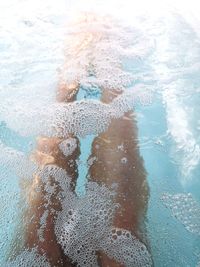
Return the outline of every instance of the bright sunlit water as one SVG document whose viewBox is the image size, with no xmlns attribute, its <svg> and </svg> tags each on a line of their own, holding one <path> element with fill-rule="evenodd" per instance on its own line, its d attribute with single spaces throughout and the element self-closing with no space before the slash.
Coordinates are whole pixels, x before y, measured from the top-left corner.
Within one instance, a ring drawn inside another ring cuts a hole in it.
<svg viewBox="0 0 200 267">
<path fill-rule="evenodd" d="M 121 19 L 131 26 L 140 29 L 139 37 L 144 41 L 133 40 L 136 44 L 134 63 L 124 60 L 124 67 L 129 70 L 135 75 L 134 86 L 138 85 L 151 91 L 151 102 L 147 105 L 139 104 L 135 107 L 139 132 L 139 140 L 140 150 L 145 162 L 150 188 L 150 200 L 147 218 L 148 233 L 155 267 L 196 267 L 200 259 L 200 228 L 198 233 L 194 233 L 186 229 L 187 222 L 180 221 L 164 204 L 162 197 L 164 193 L 175 195 L 181 193 L 190 193 L 200 206 L 200 59 L 200 23 L 198 19 L 198 4 L 193 1 L 170 3 L 164 1 L 162 5 L 156 1 L 140 1 L 140 5 L 134 1 L 118 2 L 88 1 L 86 5 L 85 1 L 30 1 L 10 0 L 0 2 L 1 17 L 0 22 L 0 126 L 0 143 L 28 155 L 33 150 L 37 134 L 21 135 L 19 117 L 14 118 L 17 105 L 22 105 L 22 112 L 28 112 L 48 102 L 53 104 L 58 77 L 58 70 L 63 64 L 64 60 L 63 51 L 68 28 L 67 23 L 74 14 L 83 11 L 107 13 Z M 20 212 L 16 207 L 19 199 L 19 177 L 13 168 L 5 164 L 5 153 L 0 150 L 0 200 L 0 266 L 5 266 L 5 255 L 11 242 L 17 217 Z M 87 162 L 93 135 L 81 139 L 81 152 L 77 190 L 78 194 L 83 194 L 87 170 Z M 98 93 L 91 96 L 82 89 L 77 98 L 99 98 Z M 31 119 L 27 123 L 27 127 L 32 124 Z M 196 215 L 200 222 L 200 213 Z M 34 121 L 38 116 L 33 116 Z"/>
</svg>

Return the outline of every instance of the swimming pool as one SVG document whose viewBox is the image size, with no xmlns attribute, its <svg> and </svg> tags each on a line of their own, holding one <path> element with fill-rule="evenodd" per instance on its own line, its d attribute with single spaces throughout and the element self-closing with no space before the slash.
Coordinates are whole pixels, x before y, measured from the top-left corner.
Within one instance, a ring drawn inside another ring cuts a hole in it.
<svg viewBox="0 0 200 267">
<path fill-rule="evenodd" d="M 157 267 L 170 266 L 184 267 L 197 266 L 200 259 L 200 144 L 200 122 L 199 118 L 200 108 L 200 82 L 199 69 L 200 47 L 199 24 L 188 16 L 176 10 L 168 10 L 159 14 L 144 14 L 133 16 L 127 15 L 125 31 L 128 37 L 123 41 L 131 43 L 131 55 L 124 55 L 122 62 L 124 70 L 131 73 L 133 78 L 126 88 L 127 92 L 141 91 L 145 92 L 139 102 L 131 104 L 136 114 L 138 130 L 138 141 L 141 154 L 144 160 L 150 191 L 150 196 L 145 224 L 147 228 L 147 232 L 154 264 Z M 65 60 L 62 52 L 64 48 L 66 37 L 70 30 L 66 25 L 66 21 L 71 15 L 66 9 L 74 4 L 62 1 L 59 5 L 50 0 L 49 5 L 30 1 L 29 5 L 23 1 L 11 1 L 2 7 L 4 15 L 2 22 L 0 40 L 1 57 L 0 118 L 0 177 L 1 181 L 0 228 L 0 266 L 6 266 L 6 256 L 11 244 L 19 218 L 20 188 L 19 182 L 24 175 L 31 177 L 35 167 L 28 161 L 27 157 L 34 150 L 37 136 L 47 131 L 43 121 L 49 122 L 53 104 L 60 69 Z M 87 160 L 90 154 L 91 144 L 98 129 L 97 125 L 93 125 L 80 139 L 80 147 L 81 153 L 78 163 L 79 174 L 76 189 L 77 195 L 84 196 L 88 165 Z M 94 88 L 83 83 L 76 100 L 98 100 L 101 93 L 98 87 Z M 123 31 L 119 23 L 115 29 Z"/>
</svg>

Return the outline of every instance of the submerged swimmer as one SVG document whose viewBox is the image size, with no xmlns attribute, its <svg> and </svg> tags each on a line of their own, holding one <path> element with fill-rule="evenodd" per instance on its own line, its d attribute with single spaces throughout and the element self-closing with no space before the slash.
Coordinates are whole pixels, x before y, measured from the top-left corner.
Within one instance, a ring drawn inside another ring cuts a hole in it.
<svg viewBox="0 0 200 267">
<path fill-rule="evenodd" d="M 93 161 L 88 170 L 88 179 L 106 187 L 111 189 L 115 183 L 116 187 L 115 201 L 120 204 L 114 216 L 113 226 L 117 228 L 122 228 L 129 231 L 146 245 L 148 245 L 144 222 L 148 203 L 149 191 L 146 179 L 146 172 L 139 152 L 137 128 L 134 112 L 125 112 L 123 117 L 117 119 L 113 118 L 107 130 L 95 137 L 92 146 L 91 157 L 88 159 Z M 48 203 L 45 186 L 40 176 L 35 174 L 31 188 L 29 198 L 29 207 L 26 214 L 26 219 L 27 223 L 24 236 L 25 247 L 29 249 L 36 247 L 40 255 L 45 255 L 52 267 L 68 267 L 77 266 L 65 254 L 57 239 L 54 229 L 57 214 L 61 209 L 61 201 L 58 190 L 53 196 L 50 203 Z M 34 159 L 42 170 L 49 165 L 54 165 L 64 169 L 71 178 L 71 190 L 75 192 L 76 183 L 78 175 L 78 168 L 77 163 L 80 153 L 79 140 L 74 134 L 70 134 L 62 138 L 54 137 L 39 137 L 36 150 L 34 153 Z M 79 82 L 75 81 L 70 83 L 61 78 L 57 91 L 57 101 L 63 103 L 69 103 L 75 101 L 80 86 Z M 124 265 L 109 257 L 103 251 L 98 251 L 97 254 L 99 267 L 123 267 Z M 108 104 L 115 98 L 122 94 L 122 90 L 114 90 L 102 88 L 101 102 Z M 72 138 L 76 141 L 76 145 L 73 150 L 69 155 L 64 155 L 60 148 L 60 144 L 68 138 Z M 89 33 L 80 45 L 74 45 L 75 54 L 84 51 L 85 47 L 91 44 L 93 36 Z M 41 224 L 41 218 L 46 210 L 46 222 L 45 226 L 42 230 L 43 234 L 42 239 L 38 234 Z M 49 184 L 52 185 L 57 182 L 52 179 Z M 67 64 L 65 68 L 70 68 Z M 98 35 L 97 39 L 102 38 Z M 40 190 L 36 189 L 40 186 Z"/>
</svg>

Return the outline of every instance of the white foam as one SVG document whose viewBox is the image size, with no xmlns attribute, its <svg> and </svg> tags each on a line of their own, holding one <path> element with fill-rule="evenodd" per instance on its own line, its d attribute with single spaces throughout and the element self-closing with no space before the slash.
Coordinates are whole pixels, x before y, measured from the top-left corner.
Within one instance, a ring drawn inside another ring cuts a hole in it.
<svg viewBox="0 0 200 267">
<path fill-rule="evenodd" d="M 55 232 L 58 240 L 67 256 L 80 267 L 98 266 L 96 252 L 99 251 L 104 251 L 109 257 L 114 259 L 118 262 L 127 266 L 151 266 L 152 263 L 150 255 L 145 246 L 128 231 L 121 229 L 116 229 L 112 227 L 113 220 L 115 212 L 119 205 L 114 202 L 115 190 L 109 190 L 106 186 L 102 185 L 101 186 L 94 182 L 88 182 L 85 196 L 78 197 L 68 189 L 65 193 L 66 197 L 62 198 L 62 211 L 58 213 L 58 216 L 55 228 Z"/>
<path fill-rule="evenodd" d="M 175 149 L 173 151 L 173 158 L 178 160 L 176 161 L 181 164 L 181 182 L 183 186 L 187 185 L 191 180 L 191 173 L 198 165 L 200 161 L 200 147 L 193 133 L 191 125 L 189 123 L 189 115 L 186 110 L 186 109 L 179 101 L 176 95 L 176 92 L 172 86 L 172 90 L 169 89 L 163 93 L 164 99 L 167 109 L 167 117 L 168 129 L 174 140 L 176 145 Z"/>
<path fill-rule="evenodd" d="M 171 210 L 173 216 L 179 220 L 185 227 L 188 231 L 195 234 L 200 235 L 200 204 L 194 199 L 190 193 L 186 194 L 180 193 L 181 194 L 176 194 L 174 195 L 166 193 L 162 197 L 163 204 Z"/>
<path fill-rule="evenodd" d="M 134 40 L 138 37 L 138 33 L 137 29 L 125 27 L 106 16 L 95 16 L 90 14 L 83 16 L 79 23 L 70 24 L 70 30 L 67 43 L 66 44 L 66 56 L 68 60 L 62 73 L 63 80 L 69 83 L 77 80 L 80 84 L 84 83 L 108 89 L 121 89 L 131 84 L 134 79 L 132 74 L 123 70 L 122 63 L 123 57 L 128 57 L 134 59 L 135 54 L 132 46 L 133 46 Z"/>
<path fill-rule="evenodd" d="M 5 145 L 0 141 L 0 163 L 7 168 L 8 168 L 14 172 L 18 177 L 27 179 L 31 179 L 33 174 L 38 168 L 38 166 L 33 162 L 29 159 L 27 155 L 20 151 L 18 151 L 12 148 Z"/>
<path fill-rule="evenodd" d="M 112 228 L 107 238 L 101 241 L 102 248 L 103 252 L 104 250 L 108 256 L 123 264 L 128 267 L 136 266 L 139 267 L 143 267 L 152 266 L 152 262 L 151 257 L 147 249 L 143 243 L 141 242 L 134 236 L 128 231 L 123 229 L 117 228 Z"/>
<path fill-rule="evenodd" d="M 36 249 L 32 249 L 31 251 L 25 250 L 20 254 L 18 255 L 14 261 L 9 262 L 4 265 L 6 267 L 42 267 L 50 267 L 50 265 L 45 257 L 38 254 Z"/>
<path fill-rule="evenodd" d="M 63 141 L 59 144 L 59 147 L 62 152 L 66 157 L 72 155 L 72 154 L 75 150 L 77 147 L 77 140 L 74 138 L 69 138 Z"/>
<path fill-rule="evenodd" d="M 86 14 L 80 22 L 70 24 L 68 32 L 66 35 L 65 52 L 65 63 L 63 64 L 61 53 L 60 51 L 59 61 L 52 66 L 51 70 L 46 71 L 47 66 L 45 60 L 39 65 L 46 70 L 38 69 L 34 62 L 42 54 L 41 49 L 47 51 L 52 58 L 50 61 L 55 58 L 54 52 L 49 51 L 49 42 L 47 47 L 38 47 L 30 43 L 30 39 L 27 40 L 27 45 L 24 49 L 26 52 L 28 46 L 35 47 L 38 49 L 32 58 L 20 50 L 22 46 L 17 47 L 17 52 L 11 57 L 19 59 L 22 65 L 19 74 L 19 80 L 4 84 L 0 90 L 0 120 L 5 121 L 7 126 L 23 136 L 30 136 L 45 135 L 49 136 L 56 135 L 60 136 L 59 133 L 52 131 L 61 123 L 56 118 L 62 118 L 67 116 L 67 111 L 75 119 L 71 121 L 66 117 L 66 127 L 73 131 L 73 124 L 81 123 L 84 129 L 77 129 L 77 124 L 74 130 L 74 134 L 81 135 L 93 133 L 98 133 L 105 130 L 110 121 L 111 114 L 108 114 L 114 106 L 109 107 L 100 103 L 96 103 L 86 100 L 82 103 L 65 105 L 54 104 L 55 90 L 57 79 L 56 67 L 64 65 L 59 72 L 59 79 L 63 82 L 69 83 L 76 81 L 83 86 L 87 86 L 91 89 L 122 90 L 130 86 L 137 77 L 133 76 L 132 72 L 126 69 L 124 60 L 129 60 L 133 66 L 136 59 L 142 58 L 148 53 L 152 46 L 152 44 L 145 36 L 140 29 L 123 25 L 123 23 L 107 16 L 91 15 Z M 36 30 L 35 35 L 39 38 L 41 30 L 33 27 Z M 83 118 L 88 126 L 87 131 L 82 123 Z M 13 75 L 12 70 L 5 81 L 9 80 Z M 81 104 L 84 110 L 79 112 L 76 108 L 81 108 Z M 14 71 L 16 71 L 16 64 L 19 68 L 18 62 L 16 62 Z M 79 113 L 73 116 L 73 111 Z M 51 83 L 45 82 L 51 79 Z M 96 124 L 97 119 L 100 126 Z M 50 26 L 49 31 L 53 29 Z M 46 38 L 44 44 L 47 44 Z M 127 99 L 124 104 L 127 105 Z M 122 100 L 120 105 L 123 105 Z"/>
</svg>

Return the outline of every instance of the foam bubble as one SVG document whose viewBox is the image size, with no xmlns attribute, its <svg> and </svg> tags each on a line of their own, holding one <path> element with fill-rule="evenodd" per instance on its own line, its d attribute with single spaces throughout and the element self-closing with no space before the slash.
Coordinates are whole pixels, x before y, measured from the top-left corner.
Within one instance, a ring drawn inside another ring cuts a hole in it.
<svg viewBox="0 0 200 267">
<path fill-rule="evenodd" d="M 87 162 L 88 167 L 92 166 L 93 164 L 97 159 L 97 158 L 95 155 L 94 157 L 90 157 Z"/>
<path fill-rule="evenodd" d="M 126 164 L 128 160 L 126 159 L 128 158 L 125 157 L 121 158 L 121 162 L 122 164 Z"/>
<path fill-rule="evenodd" d="M 125 71 L 122 66 L 122 60 L 125 56 L 133 60 L 136 53 L 133 47 L 137 38 L 139 33 L 138 29 L 128 27 L 107 16 L 95 16 L 90 14 L 86 14 L 76 23 L 70 25 L 70 29 L 68 39 L 66 43 L 66 57 L 69 59 L 62 73 L 63 80 L 70 83 L 77 80 L 81 84 L 89 84 L 108 89 L 122 89 L 131 84 L 134 78 L 131 72 Z"/>
<path fill-rule="evenodd" d="M 53 122 L 54 127 L 53 128 L 54 133 L 52 134 L 60 137 L 65 137 L 70 133 L 74 134 L 78 136 L 84 136 L 92 134 L 98 134 L 105 131 L 108 127 L 112 119 L 119 118 L 123 116 L 125 112 L 132 110 L 135 106 L 147 92 L 147 91 L 139 87 L 140 88 L 134 88 L 133 91 L 129 91 L 125 92 L 117 97 L 109 104 L 105 104 L 97 100 L 82 100 L 67 104 L 63 104 L 57 105 Z"/>
<path fill-rule="evenodd" d="M 112 228 L 107 238 L 101 241 L 102 248 L 103 252 L 104 250 L 108 256 L 115 259 L 115 260 L 128 267 L 136 266 L 139 267 L 143 267 L 152 266 L 152 260 L 150 255 L 147 249 L 143 243 L 141 242 L 133 235 L 128 231 L 123 229 L 117 228 Z"/>
<path fill-rule="evenodd" d="M 200 204 L 194 199 L 190 193 L 186 194 L 180 193 L 181 194 L 176 194 L 174 195 L 166 193 L 167 194 L 163 194 L 162 199 L 163 202 L 165 206 L 171 210 L 173 216 L 179 220 L 185 227 L 188 231 L 195 234 L 200 235 Z"/>
<path fill-rule="evenodd" d="M 12 148 L 5 145 L 0 141 L 0 163 L 4 166 L 8 168 L 14 172 L 18 177 L 24 178 L 28 179 L 27 178 L 31 179 L 34 172 L 36 172 L 38 169 L 37 165 L 29 159 L 27 155 L 20 151 L 18 151 Z"/>
<path fill-rule="evenodd" d="M 123 90 L 131 85 L 137 78 L 135 73 L 133 77 L 132 71 L 127 70 L 125 60 L 129 60 L 133 65 L 138 58 L 142 59 L 148 52 L 151 45 L 141 30 L 125 25 L 121 22 L 106 16 L 95 16 L 90 14 L 85 16 L 78 22 L 70 25 L 65 46 L 65 53 L 66 61 L 59 74 L 59 78 L 62 83 L 66 84 L 77 81 L 80 86 L 96 90 Z M 95 102 L 85 101 L 81 103 L 65 105 L 53 103 L 55 85 L 45 86 L 43 91 L 45 81 L 40 77 L 42 80 L 40 86 L 30 85 L 30 81 L 28 81 L 29 90 L 27 90 L 26 81 L 16 88 L 18 89 L 8 87 L 7 90 L 0 90 L 0 94 L 3 100 L 0 106 L 0 120 L 5 121 L 8 127 L 14 130 L 23 136 L 34 136 L 43 135 L 50 136 L 54 135 L 59 136 L 66 137 L 65 133 L 73 132 L 78 135 L 95 134 L 105 130 L 109 124 L 112 116 L 114 105 L 108 106 Z M 114 115 L 119 117 L 118 111 L 122 109 L 133 108 L 126 100 L 115 101 L 121 106 L 116 106 L 116 110 Z M 71 118 L 69 121 L 66 113 L 70 114 Z M 26 61 L 22 69 L 27 68 Z M 59 133 L 59 126 L 61 126 L 61 133 Z M 122 98 L 128 98 L 125 94 Z M 84 111 L 80 110 L 83 106 Z M 80 124 L 79 129 L 77 124 Z M 87 130 L 85 125 L 88 125 Z M 135 87 L 133 93 L 135 93 Z"/>
<path fill-rule="evenodd" d="M 33 109 L 29 108 L 27 102 L 27 105 L 17 102 L 10 108 L 8 112 L 5 111 L 4 118 L 8 122 L 8 126 L 23 136 L 36 136 L 40 135 L 51 136 L 56 136 L 64 138 L 70 133 L 80 136 L 84 136 L 90 134 L 97 134 L 106 130 L 112 119 L 121 117 L 126 112 L 133 109 L 135 105 L 142 102 L 143 97 L 151 97 L 148 90 L 142 86 L 138 86 L 123 93 L 117 97 L 109 104 L 105 104 L 100 101 L 91 99 L 76 101 L 72 103 L 56 103 L 49 105 L 38 106 Z"/>
<path fill-rule="evenodd" d="M 63 141 L 59 144 L 59 147 L 62 152 L 66 157 L 72 155 L 72 154 L 75 150 L 77 147 L 77 140 L 74 138 L 69 138 Z"/>
<path fill-rule="evenodd" d="M 81 267 L 98 266 L 96 252 L 102 251 L 118 262 L 127 266 L 151 266 L 151 258 L 145 246 L 128 231 L 123 229 L 113 228 L 113 221 L 115 213 L 119 206 L 115 201 L 115 185 L 109 190 L 105 185 L 100 185 L 95 182 L 87 182 L 85 195 L 79 196 L 72 190 L 71 184 L 72 180 L 68 175 L 66 171 L 54 165 L 47 165 L 42 170 L 38 170 L 37 175 L 41 178 L 43 191 L 45 190 L 46 207 L 52 204 L 51 202 L 55 197 L 60 199 L 62 209 L 56 212 L 57 216 L 55 226 L 55 232 L 58 242 L 62 247 L 65 254 L 76 264 Z M 25 251 L 21 254 L 17 256 L 15 260 L 7 264 L 8 267 L 15 266 L 29 266 L 40 267 L 49 266 L 45 258 L 38 255 L 35 249 L 31 251 Z M 37 234 L 40 240 L 44 240 L 43 233 L 45 229 L 47 216 L 49 211 L 45 209 L 40 218 L 40 223 Z M 40 190 L 39 187 L 34 190 Z"/>
<path fill-rule="evenodd" d="M 43 169 L 39 171 L 37 175 L 40 177 L 44 185 L 44 188 L 47 194 L 46 198 L 50 204 L 51 200 L 51 196 L 56 196 L 58 189 L 60 193 L 59 193 L 58 197 L 64 198 L 68 198 L 70 202 L 71 195 L 74 195 L 71 191 L 72 180 L 64 169 L 60 168 L 55 165 L 48 165 L 43 168 Z"/>
<path fill-rule="evenodd" d="M 99 251 L 104 251 L 109 257 L 114 259 L 118 262 L 127 266 L 151 266 L 152 263 L 150 255 L 145 246 L 128 231 L 123 229 L 116 229 L 112 227 L 114 215 L 119 205 L 114 200 L 115 192 L 114 190 L 110 190 L 104 185 L 99 185 L 94 182 L 87 182 L 86 194 L 84 196 L 78 197 L 73 193 L 66 198 L 62 198 L 62 211 L 58 213 L 58 217 L 56 222 L 55 231 L 57 238 L 65 253 L 74 263 L 81 267 L 98 266 L 96 252 Z"/>
<path fill-rule="evenodd" d="M 6 267 L 28 267 L 26 266 L 33 267 L 50 267 L 50 265 L 45 257 L 38 254 L 36 249 L 32 249 L 31 251 L 25 250 L 19 255 L 18 255 L 14 261 L 9 262 L 4 265 Z"/>
</svg>

